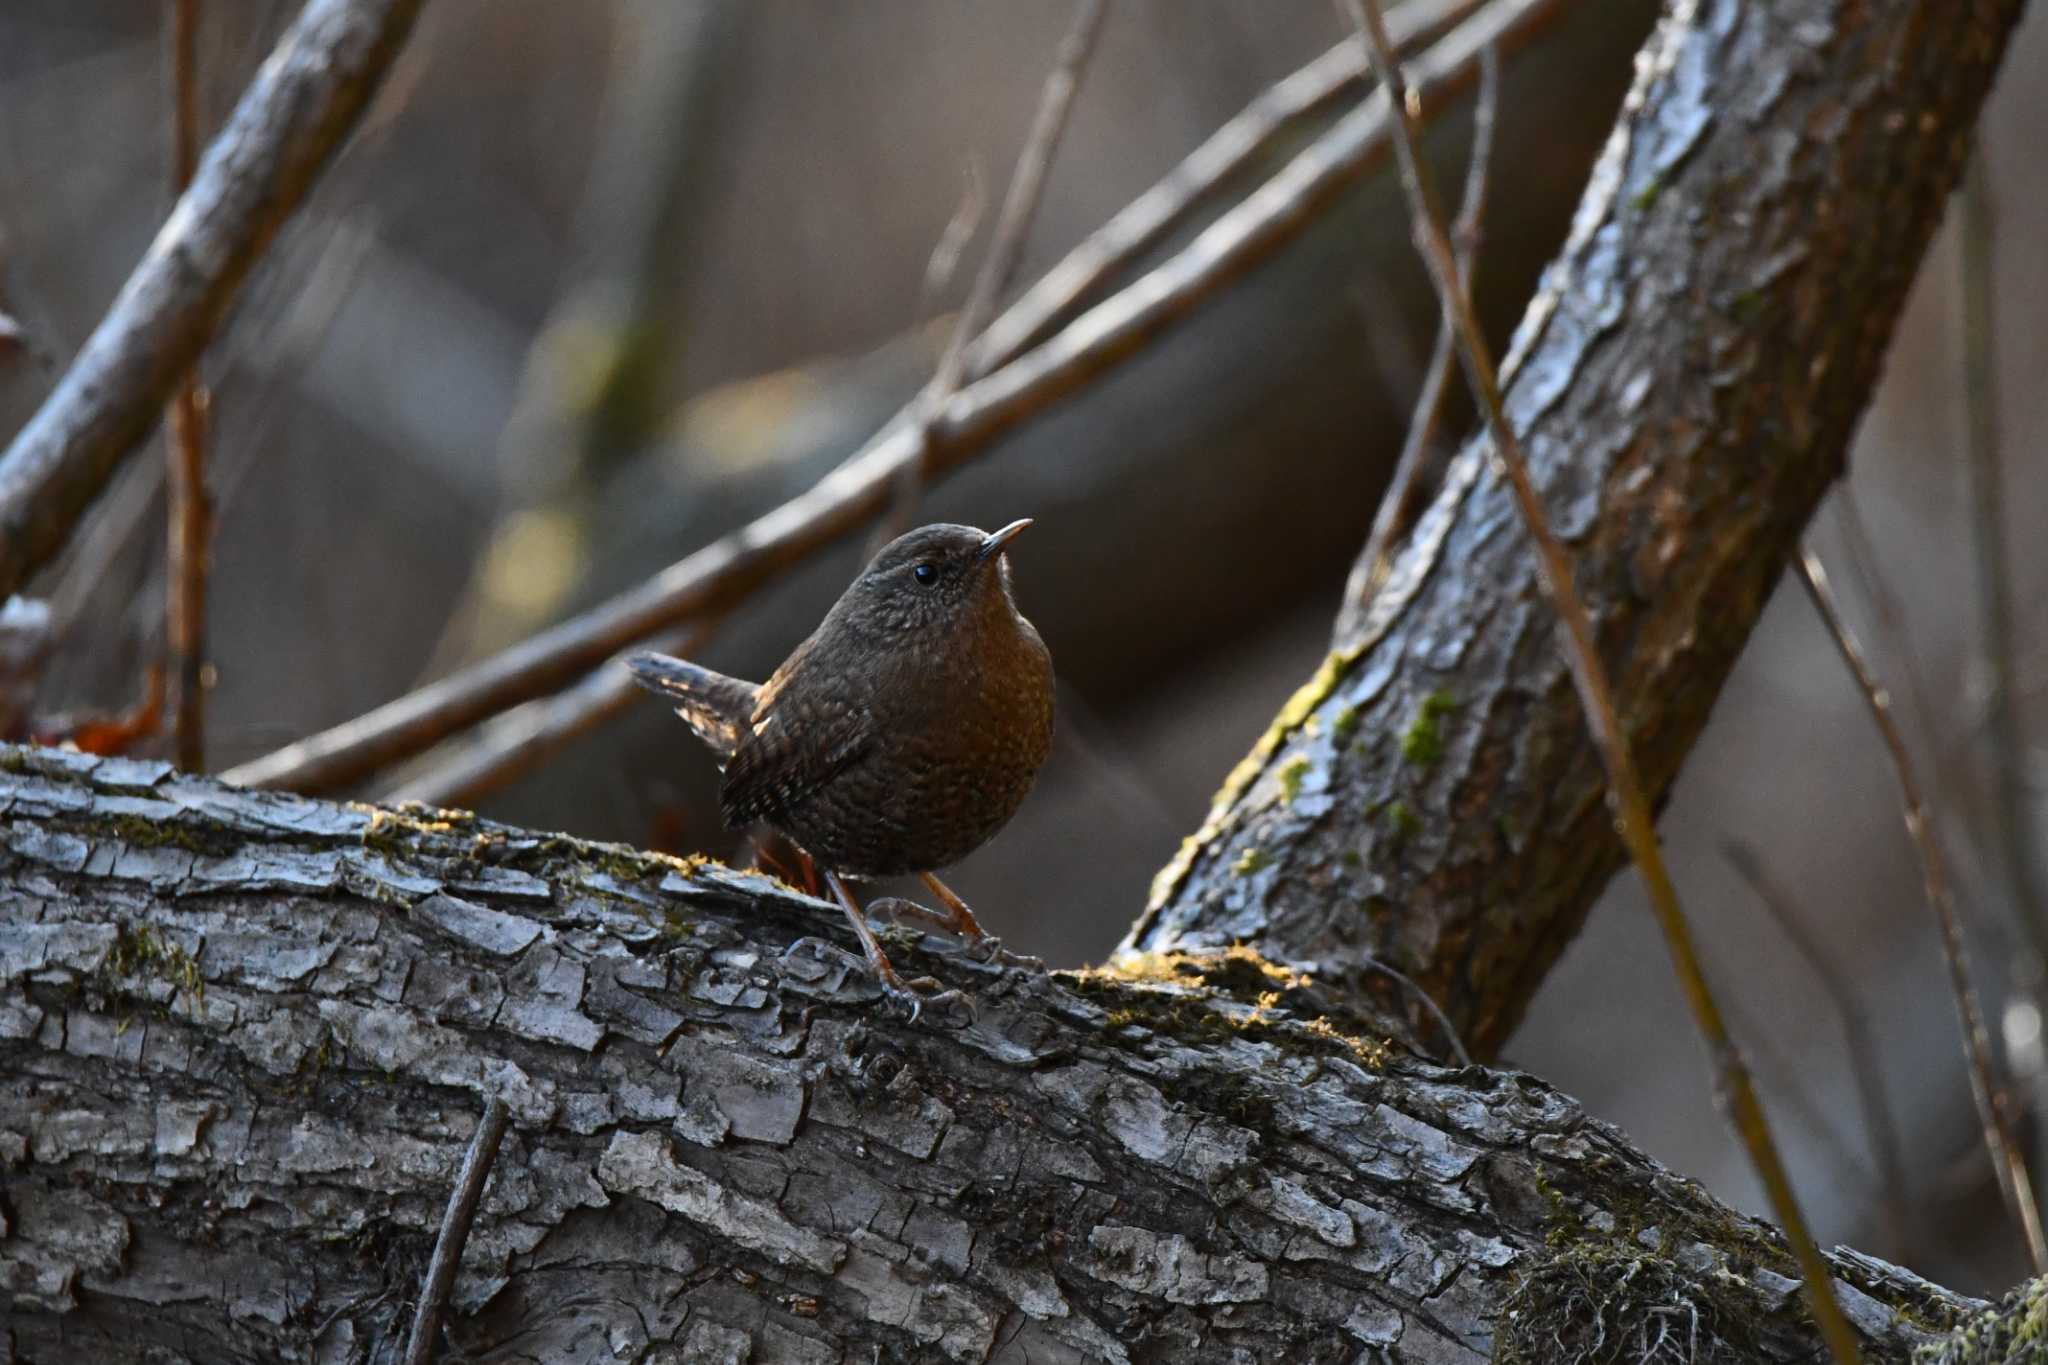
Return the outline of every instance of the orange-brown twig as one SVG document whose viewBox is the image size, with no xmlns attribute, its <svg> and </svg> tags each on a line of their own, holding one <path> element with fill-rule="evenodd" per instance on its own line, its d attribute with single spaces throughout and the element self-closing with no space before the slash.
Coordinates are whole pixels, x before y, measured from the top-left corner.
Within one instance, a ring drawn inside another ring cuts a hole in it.
<svg viewBox="0 0 2048 1365">
<path fill-rule="evenodd" d="M 1506 418 L 1493 363 L 1461 279 L 1441 204 L 1419 153 L 1405 86 L 1377 0 L 1351 0 L 1352 9 L 1394 117 L 1394 149 L 1414 219 L 1415 237 L 1457 341 L 1467 378 L 1488 424 L 1496 467 L 1510 485 L 1521 519 L 1536 546 L 1539 583 L 1559 618 L 1570 670 L 1607 773 L 1609 797 L 1626 845 L 1643 878 L 1699 1031 L 1716 1072 L 1716 1092 L 1751 1160 L 1799 1265 L 1810 1306 L 1822 1337 L 1840 1365 L 1858 1360 L 1857 1342 L 1833 1292 L 1829 1268 L 1808 1230 L 1746 1066 L 1707 983 L 1688 924 L 1661 855 L 1654 825 L 1593 639 L 1589 617 L 1574 588 L 1570 561 L 1550 526 L 1513 428 Z"/>
<path fill-rule="evenodd" d="M 195 361 L 182 379 L 168 411 L 167 470 L 168 513 L 165 641 L 172 681 L 174 749 L 177 766 L 192 772 L 204 769 L 204 700 L 206 688 L 206 592 L 211 514 L 205 480 L 206 418 L 209 402 Z M 172 194 L 181 196 L 190 184 L 200 156 L 196 43 L 200 0 L 173 0 L 168 37 L 169 73 L 173 107 Z"/>
<path fill-rule="evenodd" d="M 1424 474 L 1435 462 L 1436 433 L 1441 421 L 1456 357 L 1454 336 L 1447 317 L 1441 319 L 1425 375 L 1393 474 L 1378 506 L 1365 549 L 1356 561 L 1336 629 L 1340 635 L 1349 634 L 1353 613 L 1364 613 L 1388 573 L 1395 542 L 1405 534 L 1419 512 L 1426 489 Z M 1470 297 L 1477 260 L 1498 95 L 1499 67 L 1498 54 L 1488 48 L 1483 59 L 1467 173 L 1459 215 L 1452 229 L 1460 280 Z"/>
</svg>

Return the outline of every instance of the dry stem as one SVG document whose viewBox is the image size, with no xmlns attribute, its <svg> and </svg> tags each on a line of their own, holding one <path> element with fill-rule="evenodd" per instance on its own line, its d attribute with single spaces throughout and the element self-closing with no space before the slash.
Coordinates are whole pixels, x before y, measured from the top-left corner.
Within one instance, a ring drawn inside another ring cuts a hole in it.
<svg viewBox="0 0 2048 1365">
<path fill-rule="evenodd" d="M 427 1365 L 432 1360 L 450 1293 L 467 1238 L 508 1123 L 509 1113 L 503 1100 L 494 1096 L 487 1102 L 459 1172 L 429 1264 L 406 1355 L 406 1365 Z"/>
<path fill-rule="evenodd" d="M 895 502 L 889 520 L 892 533 L 907 529 L 921 495 L 937 407 L 960 388 L 970 341 L 980 333 L 993 313 L 996 300 L 1014 275 L 1083 74 L 1096 45 L 1107 13 L 1107 0 L 1081 0 L 1042 90 L 1039 104 L 1007 189 L 990 247 L 957 320 L 935 376 L 917 402 L 919 432 L 924 454 L 899 477 Z"/>
<path fill-rule="evenodd" d="M 206 678 L 206 594 L 210 509 L 205 482 L 206 419 L 209 399 L 201 384 L 196 361 L 184 374 L 168 412 L 167 469 L 168 514 L 165 639 L 173 701 L 174 753 L 178 766 L 189 771 L 204 771 L 204 705 Z M 200 151 L 196 46 L 200 0 L 173 0 L 169 33 L 169 61 L 173 111 L 172 193 L 182 196 L 196 171 Z"/>
<path fill-rule="evenodd" d="M 1891 713 L 1889 697 L 1836 606 L 1821 563 L 1810 549 L 1802 549 L 1798 562 L 1801 581 L 1859 687 L 1891 757 L 1900 789 L 1905 823 L 1920 860 L 1927 899 L 1936 916 L 1952 993 L 1963 1034 L 1973 1095 L 1988 1152 L 2004 1198 L 2022 1230 L 2036 1274 L 2048 1273 L 2048 1247 L 2025 1160 L 2015 1136 L 2006 1082 L 1988 1036 L 1950 886 L 1940 841 L 1936 838 L 1907 747 Z"/>
<path fill-rule="evenodd" d="M 1704 976 L 1690 930 L 1661 855 L 1653 823 L 1595 646 L 1588 616 L 1573 587 L 1570 562 L 1551 529 L 1513 429 L 1506 419 L 1492 360 L 1462 284 L 1442 208 L 1421 158 L 1403 79 L 1376 0 L 1350 2 L 1394 117 L 1394 143 L 1404 188 L 1411 203 L 1418 249 L 1427 263 L 1444 310 L 1456 332 L 1466 374 L 1490 428 L 1495 464 L 1512 489 L 1522 520 L 1536 546 L 1539 580 L 1562 625 L 1568 662 L 1608 775 L 1609 796 L 1625 843 L 1643 877 L 1685 993 L 1716 1072 L 1716 1091 L 1750 1157 L 1798 1262 L 1818 1329 L 1839 1365 L 1858 1360 L 1855 1337 L 1834 1296 L 1829 1268 L 1808 1231 L 1748 1072 Z"/>
<path fill-rule="evenodd" d="M 0 457 L 0 596 L 12 592 L 60 550 L 121 461 L 142 439 L 217 328 L 251 269 L 352 128 L 401 46 L 425 0 L 309 0 L 214 141 L 188 190 L 61 381 Z"/>
<path fill-rule="evenodd" d="M 1905 1201 L 1907 1178 L 1896 1128 L 1886 1093 L 1874 1028 L 1852 985 L 1804 922 L 1790 896 L 1771 878 L 1755 848 L 1739 840 L 1723 839 L 1722 854 L 1750 888 L 1823 987 L 1840 1020 L 1876 1166 L 1875 1184 L 1895 1253 L 1906 1248 L 1907 1219 Z"/>
<path fill-rule="evenodd" d="M 1365 612 L 1388 572 L 1395 543 L 1405 535 L 1422 506 L 1426 491 L 1424 471 L 1434 465 L 1435 437 L 1442 417 L 1455 358 L 1455 339 L 1447 317 L 1440 320 L 1430 359 L 1395 469 L 1379 504 L 1366 546 L 1348 584 L 1336 631 L 1346 635 L 1351 614 Z M 1484 55 L 1465 184 L 1459 216 L 1453 227 L 1459 278 L 1470 300 L 1477 260 L 1498 94 L 1499 61 L 1490 48 Z"/>
</svg>

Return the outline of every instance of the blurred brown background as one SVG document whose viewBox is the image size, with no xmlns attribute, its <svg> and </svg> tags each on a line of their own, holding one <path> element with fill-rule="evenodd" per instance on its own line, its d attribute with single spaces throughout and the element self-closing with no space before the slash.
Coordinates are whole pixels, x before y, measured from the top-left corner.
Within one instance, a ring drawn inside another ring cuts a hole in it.
<svg viewBox="0 0 2048 1365">
<path fill-rule="evenodd" d="M 708 13 L 673 0 L 439 0 L 345 158 L 278 245 L 206 368 L 215 393 L 212 765 L 222 768 L 363 710 L 644 576 L 804 487 L 858 444 L 928 377 L 994 216 L 943 289 L 925 288 L 927 263 L 973 178 L 998 202 L 1070 9 L 1055 3 L 761 0 Z M 1014 555 L 1022 601 L 1051 643 L 1062 677 L 1062 738 L 1038 794 L 955 882 L 1012 945 L 1070 965 L 1103 955 L 1222 776 L 1321 656 L 1344 577 L 1399 442 L 1435 323 L 1394 185 L 1382 177 L 1111 379 L 1024 429 L 924 500 L 925 519 L 1041 521 Z M 1854 689 L 1798 592 L 1774 602 L 1661 823 L 1820 1235 L 1889 1255 L 1957 1289 L 2002 1289 L 2023 1269 L 1983 1161 L 1940 962 L 1888 767 Z M 168 203 L 162 6 L 137 0 L 7 0 L 0 21 L 0 291 L 43 355 L 0 364 L 0 426 L 23 422 L 146 246 Z M 2035 752 L 1986 753 L 1964 468 L 1952 227 L 1930 256 L 1853 459 L 1855 489 L 1932 697 L 1936 732 L 1914 729 L 1962 875 L 1987 991 L 2004 995 L 2009 898 L 1984 850 L 1991 763 L 2045 773 Z M 1266 86 L 1343 36 L 1337 9 L 1318 0 L 1117 0 L 1083 86 L 1018 278 L 1029 281 Z M 1633 877 L 1621 877 L 1545 990 L 1510 1053 L 1683 1172 L 1758 1210 L 1747 1167 L 1714 1114 L 1706 1072 Z M 1997 223 L 2000 372 L 2024 714 L 2038 721 L 2048 680 L 2041 441 L 2048 282 L 2048 22 L 2023 29 L 1983 124 Z M 1655 12 L 1648 0 L 1578 0 L 1566 22 L 1508 64 L 1479 289 L 1490 326 L 1503 338 L 1567 219 Z M 47 709 L 128 703 L 161 635 L 160 459 L 136 460 L 44 583 L 66 633 L 41 697 Z M 596 836 L 727 851 L 707 759 L 653 702 L 482 806 L 497 817 Z M 1873 1013 L 1911 1178 L 1905 1238 L 1890 1233 L 1834 1017 L 1817 982 L 1716 851 L 1724 835 L 1754 841 Z M 763 677 L 844 585 L 865 547 L 849 542 L 729 619 L 700 656 L 715 667 Z M 296 5 L 207 3 L 200 55 L 209 125 L 216 126 Z M 628 351 L 636 363 L 597 423 L 565 440 L 558 411 Z M 1445 175 L 1463 165 L 1464 112 L 1431 133 Z M 1900 691 L 1900 638 L 1875 638 L 1879 661 Z M 2041 1047 L 2017 1014 L 2007 1029 L 2023 1063 Z M 1832 563 L 1841 542 L 1832 507 L 1815 530 Z M 1849 578 L 1849 607 L 1869 635 L 1874 619 Z"/>
</svg>

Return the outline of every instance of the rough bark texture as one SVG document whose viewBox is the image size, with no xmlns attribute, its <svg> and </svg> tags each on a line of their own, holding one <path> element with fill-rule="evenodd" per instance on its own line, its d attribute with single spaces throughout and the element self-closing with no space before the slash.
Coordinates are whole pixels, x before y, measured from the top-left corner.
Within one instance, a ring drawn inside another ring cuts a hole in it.
<svg viewBox="0 0 2048 1365">
<path fill-rule="evenodd" d="M 1525 317 L 1507 365 L 1508 404 L 1559 532 L 1569 544 L 1646 785 L 1665 794 L 1816 503 L 1838 473 L 1907 289 L 1965 157 L 1970 130 L 2022 0 L 1932 0 L 1882 5 L 1700 0 L 1675 4 L 1646 50 L 1635 89 L 1588 189 L 1568 244 Z M 1269 957 L 1329 965 L 1379 958 L 1403 969 L 1444 1004 L 1476 1057 L 1494 1056 L 1622 857 L 1604 804 L 1604 783 L 1510 497 L 1474 446 L 1461 454 L 1377 598 L 1346 607 L 1329 658 L 1219 794 L 1211 818 L 1164 873 L 1128 946 L 1150 949 L 1250 944 Z"/>
<path fill-rule="evenodd" d="M 745 873 L 524 832 L 426 808 L 397 811 L 240 791 L 147 764 L 12 748 L 0 752 L 0 1170 L 0 1284 L 9 1296 L 0 1342 L 31 1362 L 387 1360 L 399 1349 L 439 1215 L 486 1095 L 503 1097 L 513 1119 L 457 1283 L 454 1342 L 474 1360 L 1465 1361 L 1554 1358 L 1549 1341 L 1647 1340 L 1686 1314 L 1724 1359 L 1806 1360 L 1816 1349 L 1776 1234 L 1721 1207 L 1533 1077 L 1418 1062 L 1361 1016 L 1312 1014 L 1313 992 L 1251 955 L 1151 965 L 1150 979 L 1005 970 L 898 946 L 896 956 L 980 997 L 972 1027 L 910 1026 L 883 1014 L 852 957 L 792 942 L 834 928 L 837 912 Z M 1976 1304 L 1852 1253 L 1839 1254 L 1840 1291 L 1875 1360 L 1892 1360 Z"/>
</svg>

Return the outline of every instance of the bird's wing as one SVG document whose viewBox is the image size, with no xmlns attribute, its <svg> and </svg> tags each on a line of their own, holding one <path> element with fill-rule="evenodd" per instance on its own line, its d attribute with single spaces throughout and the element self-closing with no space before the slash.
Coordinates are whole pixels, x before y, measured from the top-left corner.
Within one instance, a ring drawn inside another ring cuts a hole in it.
<svg viewBox="0 0 2048 1365">
<path fill-rule="evenodd" d="M 867 712 L 850 708 L 836 714 L 806 714 L 800 720 L 779 715 L 771 705 L 764 704 L 724 770 L 720 805 L 728 825 L 736 827 L 761 819 L 771 819 L 815 792 L 863 754 L 871 743 L 873 728 Z"/>
<path fill-rule="evenodd" d="M 730 761 L 726 764 L 721 789 L 721 808 L 728 825 L 736 828 L 756 820 L 771 819 L 818 790 L 868 749 L 875 731 L 871 709 L 843 696 L 828 704 L 816 700 L 817 689 L 797 688 L 813 695 L 808 702 L 784 708 L 782 698 L 791 685 L 811 670 L 819 635 L 808 637 L 757 691 L 755 703 Z"/>
</svg>

